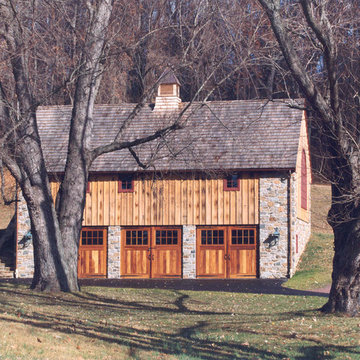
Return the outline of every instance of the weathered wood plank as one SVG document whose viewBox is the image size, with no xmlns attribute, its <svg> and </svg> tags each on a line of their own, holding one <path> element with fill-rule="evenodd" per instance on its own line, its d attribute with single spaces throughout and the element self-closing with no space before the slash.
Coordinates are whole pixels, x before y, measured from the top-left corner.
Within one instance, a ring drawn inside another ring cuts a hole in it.
<svg viewBox="0 0 360 360">
<path fill-rule="evenodd" d="M 158 179 L 154 182 L 152 178 L 134 180 L 134 192 L 118 193 L 117 176 L 113 175 L 104 175 L 92 179 L 90 186 L 90 193 L 86 194 L 86 203 L 84 211 L 84 225 L 90 226 L 111 225 L 178 225 L 189 224 L 200 225 L 259 224 L 259 181 L 258 176 L 242 175 L 239 191 L 224 191 L 223 178 L 203 179 L 196 179 L 192 177 L 185 179 Z M 59 184 L 52 181 L 51 186 L 52 195 L 56 196 Z"/>
</svg>

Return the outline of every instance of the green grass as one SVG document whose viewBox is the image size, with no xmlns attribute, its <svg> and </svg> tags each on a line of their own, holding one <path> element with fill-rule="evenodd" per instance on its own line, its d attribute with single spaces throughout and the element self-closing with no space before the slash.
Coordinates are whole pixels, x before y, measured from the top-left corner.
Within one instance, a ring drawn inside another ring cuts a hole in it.
<svg viewBox="0 0 360 360">
<path fill-rule="evenodd" d="M 302 256 L 302 258 L 297 271 L 294 276 L 285 283 L 284 286 L 296 289 L 306 290 L 320 288 L 325 286 L 331 283 L 332 262 L 333 254 L 333 235 L 321 233 L 313 233 Z"/>
<path fill-rule="evenodd" d="M 311 189 L 312 205 L 311 211 L 312 229 L 312 234 L 304 252 L 302 256 L 296 272 L 294 276 L 283 285 L 286 287 L 304 290 L 322 288 L 331 283 L 332 262 L 333 256 L 333 235 L 331 229 L 326 220 L 327 214 L 330 208 L 331 192 L 329 185 L 312 185 Z"/>
<path fill-rule="evenodd" d="M 292 296 L 221 292 L 183 291 L 152 289 L 123 289 L 84 287 L 82 293 L 70 294 L 49 294 L 32 292 L 25 287 L 7 283 L 0 283 L 0 359 L 184 359 L 327 359 L 360 359 L 359 318 L 347 318 L 319 313 L 317 309 L 325 303 L 326 297 L 308 296 Z"/>
</svg>

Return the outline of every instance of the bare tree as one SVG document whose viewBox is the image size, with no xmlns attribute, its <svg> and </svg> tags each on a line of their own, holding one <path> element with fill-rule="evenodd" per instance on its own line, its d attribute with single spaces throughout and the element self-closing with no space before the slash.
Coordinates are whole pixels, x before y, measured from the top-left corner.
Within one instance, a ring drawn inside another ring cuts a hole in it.
<svg viewBox="0 0 360 360">
<path fill-rule="evenodd" d="M 79 289 L 77 278 L 77 257 L 78 243 L 81 227 L 89 169 L 93 161 L 103 153 L 131 147 L 157 138 L 179 127 L 176 123 L 143 138 L 139 138 L 132 141 L 123 141 L 119 135 L 111 144 L 94 149 L 90 149 L 90 140 L 94 105 L 101 80 L 108 47 L 109 28 L 113 6 L 113 0 L 91 1 L 81 2 L 82 28 L 87 31 L 81 32 L 81 49 L 77 64 L 69 79 L 74 78 L 74 93 L 68 151 L 65 171 L 58 197 L 56 210 L 51 195 L 48 176 L 42 151 L 36 116 L 36 111 L 39 101 L 31 76 L 32 44 L 35 31 L 38 35 L 40 23 L 37 18 L 37 6 L 51 6 L 56 10 L 63 9 L 72 2 L 60 1 L 50 3 L 38 1 L 33 3 L 31 8 L 27 2 L 6 0 L 1 0 L 0 10 L 3 20 L 1 34 L 5 41 L 9 61 L 8 65 L 12 72 L 15 95 L 1 87 L 0 100 L 2 143 L 2 160 L 18 182 L 28 206 L 34 245 L 35 272 L 32 287 L 41 290 L 52 290 L 75 291 Z M 70 27 L 71 33 L 77 30 Z"/>
<path fill-rule="evenodd" d="M 334 232 L 335 253 L 333 263 L 332 284 L 329 300 L 322 310 L 328 312 L 344 312 L 350 314 L 358 314 L 360 309 L 360 182 L 359 116 L 360 112 L 358 91 L 360 78 L 359 65 L 359 19 L 357 15 L 360 9 L 358 1 L 334 1 L 302 0 L 298 1 L 258 0 L 268 17 L 288 67 L 306 99 L 308 104 L 319 124 L 324 153 L 329 161 L 332 190 L 332 204 L 328 218 Z"/>
</svg>

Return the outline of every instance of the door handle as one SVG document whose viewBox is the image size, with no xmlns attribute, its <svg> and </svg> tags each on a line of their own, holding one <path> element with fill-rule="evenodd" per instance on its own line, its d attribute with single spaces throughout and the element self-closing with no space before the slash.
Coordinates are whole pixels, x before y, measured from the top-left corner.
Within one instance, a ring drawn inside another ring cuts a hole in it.
<svg viewBox="0 0 360 360">
<path fill-rule="evenodd" d="M 230 260 L 230 255 L 226 254 L 224 256 L 224 260 Z"/>
</svg>

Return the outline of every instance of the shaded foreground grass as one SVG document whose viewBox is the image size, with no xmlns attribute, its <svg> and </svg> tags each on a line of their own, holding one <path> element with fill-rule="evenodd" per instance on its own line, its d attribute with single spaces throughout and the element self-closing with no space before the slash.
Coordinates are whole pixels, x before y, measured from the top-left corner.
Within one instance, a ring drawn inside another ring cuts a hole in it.
<svg viewBox="0 0 360 360">
<path fill-rule="evenodd" d="M 84 287 L 82 293 L 54 295 L 29 291 L 26 286 L 0 282 L 0 359 L 214 359 L 360 359 L 360 319 L 325 315 L 316 310 L 325 303 L 326 298 L 314 296 L 291 296 L 236 293 L 147 289 L 128 289 Z"/>
</svg>

